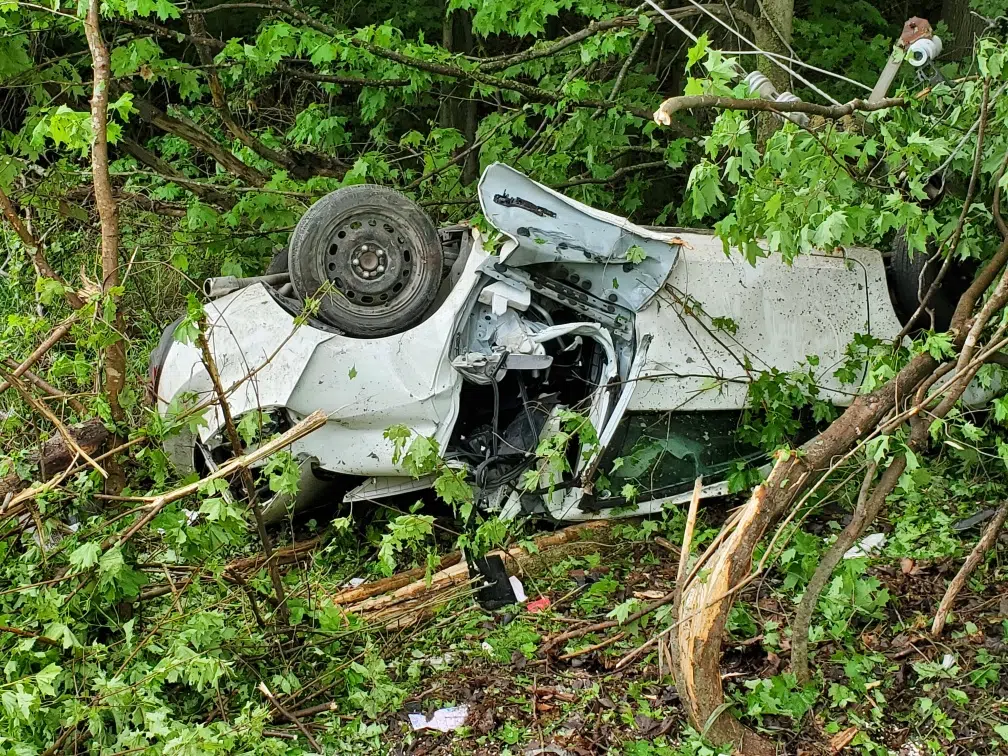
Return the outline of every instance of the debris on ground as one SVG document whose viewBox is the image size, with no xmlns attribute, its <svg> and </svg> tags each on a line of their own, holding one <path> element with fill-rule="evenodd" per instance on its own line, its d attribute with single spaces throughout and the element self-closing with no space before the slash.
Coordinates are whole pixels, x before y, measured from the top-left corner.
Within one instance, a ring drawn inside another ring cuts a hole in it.
<svg viewBox="0 0 1008 756">
<path fill-rule="evenodd" d="M 407 716 L 414 731 L 428 729 L 442 732 L 450 732 L 456 730 L 465 724 L 468 716 L 468 708 L 465 704 L 460 706 L 437 709 L 430 717 L 421 713 L 412 713 Z"/>
</svg>

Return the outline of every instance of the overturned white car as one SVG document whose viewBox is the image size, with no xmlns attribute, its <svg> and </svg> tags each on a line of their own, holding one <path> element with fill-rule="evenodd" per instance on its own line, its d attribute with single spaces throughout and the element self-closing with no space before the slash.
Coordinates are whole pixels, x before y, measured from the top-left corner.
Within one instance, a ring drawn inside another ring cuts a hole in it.
<svg viewBox="0 0 1008 756">
<path fill-rule="evenodd" d="M 476 228 L 437 229 L 416 205 L 394 192 L 374 186 L 350 187 L 323 198 L 302 217 L 285 254 L 257 279 L 213 279 L 208 282 L 208 338 L 224 386 L 238 385 L 228 398 L 233 417 L 262 412 L 272 430 L 283 430 L 320 407 L 330 416 L 326 426 L 295 443 L 292 450 L 303 471 L 299 504 L 341 482 L 344 502 L 362 501 L 422 490 L 430 481 L 412 479 L 396 462 L 385 429 L 400 424 L 438 441 L 444 459 L 469 469 L 483 506 L 512 515 L 523 510 L 567 521 L 652 511 L 689 497 L 696 476 L 704 475 L 704 495 L 719 495 L 735 462 L 758 454 L 735 440 L 751 381 L 764 370 L 792 371 L 815 354 L 820 397 L 839 405 L 850 404 L 863 375 L 845 383 L 834 375 L 857 333 L 892 340 L 903 327 L 891 302 L 886 266 L 878 250 L 858 248 L 801 256 L 790 266 L 773 256 L 751 265 L 740 255 L 726 255 L 719 240 L 704 232 L 648 229 L 567 198 L 498 163 L 486 169 L 478 187 L 484 217 L 502 236 L 499 254 Z M 211 383 L 196 347 L 173 341 L 171 326 L 150 360 L 160 409 L 213 398 Z M 571 471 L 548 490 L 529 491 L 519 484 L 523 472 L 543 462 L 533 454 L 540 440 L 553 432 L 564 408 L 575 408 L 591 420 L 600 442 L 590 450 L 568 449 Z M 165 444 L 170 457 L 181 470 L 212 469 L 233 455 L 215 404 L 198 433 L 182 432 Z M 296 323 L 305 296 L 321 295 L 321 308 L 306 324 Z M 267 513 L 278 518 L 290 502 L 274 500 Z M 620 495 L 627 482 L 634 485 L 635 502 Z"/>
</svg>

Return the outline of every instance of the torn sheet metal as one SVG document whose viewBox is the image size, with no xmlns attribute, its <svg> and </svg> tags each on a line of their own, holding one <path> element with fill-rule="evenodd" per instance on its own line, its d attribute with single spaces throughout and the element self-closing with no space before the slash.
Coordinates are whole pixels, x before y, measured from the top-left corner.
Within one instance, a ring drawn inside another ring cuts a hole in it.
<svg viewBox="0 0 1008 756">
<path fill-rule="evenodd" d="M 651 230 L 635 225 L 625 218 L 595 209 L 567 197 L 532 180 L 507 165 L 495 162 L 485 170 L 479 182 L 478 193 L 483 213 L 490 222 L 513 241 L 515 246 L 501 255 L 501 262 L 511 267 L 549 264 L 552 277 L 570 283 L 579 294 L 619 305 L 635 311 L 646 305 L 665 281 L 677 258 L 681 244 L 676 235 Z"/>
</svg>

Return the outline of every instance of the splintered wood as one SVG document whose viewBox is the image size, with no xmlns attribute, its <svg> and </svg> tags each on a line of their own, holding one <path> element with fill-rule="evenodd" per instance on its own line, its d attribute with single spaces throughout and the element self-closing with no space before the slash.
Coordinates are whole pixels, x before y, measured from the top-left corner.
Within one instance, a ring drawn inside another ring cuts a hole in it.
<svg viewBox="0 0 1008 756">
<path fill-rule="evenodd" d="M 383 625 L 389 630 L 409 626 L 433 615 L 436 609 L 455 598 L 474 593 L 479 587 L 478 579 L 471 579 L 466 564 L 458 552 L 443 557 L 437 570 L 427 581 L 425 569 L 421 568 L 345 590 L 330 597 L 331 602 L 349 614 L 353 614 L 369 623 Z M 561 558 L 577 547 L 577 542 L 589 540 L 595 545 L 607 539 L 611 524 L 606 521 L 596 521 L 569 527 L 534 539 L 534 554 L 519 546 L 490 552 L 502 558 L 510 574 L 521 576 L 539 574 L 548 564 Z"/>
</svg>

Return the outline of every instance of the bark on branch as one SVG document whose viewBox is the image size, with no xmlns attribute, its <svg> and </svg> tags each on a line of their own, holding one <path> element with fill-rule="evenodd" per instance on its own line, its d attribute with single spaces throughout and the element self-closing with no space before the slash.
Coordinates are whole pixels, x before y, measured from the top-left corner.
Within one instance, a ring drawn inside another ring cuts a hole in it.
<svg viewBox="0 0 1008 756">
<path fill-rule="evenodd" d="M 117 146 L 166 180 L 180 185 L 204 201 L 227 210 L 232 208 L 236 204 L 233 200 L 205 183 L 189 179 L 164 160 L 137 143 L 129 139 L 121 139 Z"/>
<path fill-rule="evenodd" d="M 39 451 L 28 459 L 32 477 L 46 479 L 73 464 L 77 454 L 58 434 L 44 443 Z M 79 447 L 89 454 L 95 454 L 105 443 L 110 435 L 101 419 L 95 418 L 80 425 L 69 427 L 69 432 Z M 23 478 L 15 472 L 0 479 L 0 502 L 9 494 L 17 493 L 27 487 L 31 480 Z"/>
<path fill-rule="evenodd" d="M 238 177 L 251 186 L 262 187 L 267 183 L 268 178 L 254 167 L 247 165 L 196 124 L 186 119 L 169 115 L 141 97 L 134 97 L 133 103 L 141 119 L 163 131 L 179 137 L 211 157 L 227 171 Z"/>
<path fill-rule="evenodd" d="M 969 577 L 995 543 L 1008 515 L 1008 500 L 1001 504 L 980 540 L 973 549 L 961 568 L 949 585 L 941 601 L 932 625 L 932 634 L 936 636 L 942 633 L 953 604 Z"/>
<path fill-rule="evenodd" d="M 778 459 L 767 481 L 756 488 L 735 519 L 730 533 L 716 541 L 704 556 L 705 580 L 690 579 L 684 589 L 680 611 L 688 618 L 677 627 L 677 683 L 693 724 L 706 730 L 714 741 L 736 743 L 744 753 L 774 753 L 773 746 L 726 713 L 720 671 L 720 652 L 732 596 L 750 577 L 754 548 L 772 523 L 794 506 L 814 476 L 832 468 L 833 461 L 845 457 L 854 446 L 875 430 L 886 415 L 928 380 L 938 367 L 936 360 L 926 353 L 915 356 L 894 378 L 868 395 L 859 396 L 836 421 L 797 452 Z M 1002 271 L 1008 258 L 1007 239 L 960 299 L 950 327 L 955 350 L 962 351 L 967 338 L 967 325 L 980 297 Z M 878 507 L 895 485 L 906 461 L 905 455 L 893 461 L 873 495 L 882 498 L 869 504 Z M 926 441 L 926 430 L 919 436 L 926 423 L 917 422 L 911 438 L 912 447 L 921 448 Z M 964 383 L 946 394 L 959 396 L 965 388 Z"/>
<path fill-rule="evenodd" d="M 277 150 L 267 145 L 249 131 L 235 119 L 229 107 L 224 89 L 216 70 L 210 48 L 204 42 L 197 42 L 197 49 L 200 60 L 204 66 L 214 106 L 227 130 L 244 145 L 266 160 L 288 171 L 296 178 L 303 180 L 319 175 L 325 175 L 340 178 L 347 172 L 346 166 L 323 155 L 314 155 L 308 160 L 301 159 L 287 150 Z M 189 25 L 194 37 L 202 40 L 208 37 L 203 15 L 195 13 L 188 16 Z"/>
<path fill-rule="evenodd" d="M 674 115 L 680 111 L 696 108 L 776 113 L 780 114 L 797 113 L 820 116 L 829 120 L 836 120 L 858 112 L 866 113 L 896 107 L 907 107 L 908 101 L 904 98 L 887 98 L 874 102 L 856 99 L 844 104 L 829 106 L 803 102 L 778 102 L 760 99 L 747 99 L 708 95 L 685 96 L 671 97 L 664 101 L 653 115 L 654 122 L 664 126 L 670 126 Z"/>
</svg>

